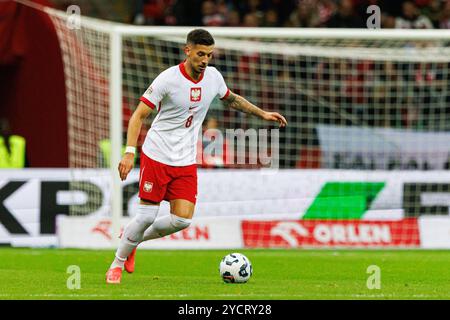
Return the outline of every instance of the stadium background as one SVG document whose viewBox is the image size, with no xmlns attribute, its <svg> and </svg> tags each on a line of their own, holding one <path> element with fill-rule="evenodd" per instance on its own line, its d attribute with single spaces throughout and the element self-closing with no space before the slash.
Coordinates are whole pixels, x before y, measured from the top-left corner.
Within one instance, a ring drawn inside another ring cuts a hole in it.
<svg viewBox="0 0 450 320">
<path fill-rule="evenodd" d="M 409 27 L 424 28 L 447 28 L 450 24 L 450 6 L 447 1 L 320 1 L 199 1 L 116 1 L 109 3 L 90 1 L 70 1 L 83 7 L 83 15 L 125 23 L 136 23 L 150 25 L 265 27 L 277 26 L 314 28 L 318 27 L 365 28 L 366 9 L 369 4 L 379 4 L 382 13 L 381 28 Z M 2 54 L 2 95 L 4 99 L 0 117 L 8 120 L 11 130 L 27 138 L 27 163 L 29 167 L 69 167 L 67 143 L 67 115 L 65 109 L 55 107 L 66 104 L 64 93 L 62 68 L 57 40 L 47 21 L 24 9 L 19 11 L 16 4 L 6 2 L 1 5 L 6 16 L 3 22 L 4 44 Z M 448 131 L 448 122 L 441 120 L 449 118 L 448 64 L 437 63 L 415 64 L 387 63 L 379 67 L 368 61 L 360 61 L 356 63 L 340 62 L 326 64 L 312 61 L 311 69 L 294 75 L 279 72 L 278 77 L 282 80 L 291 81 L 293 76 L 305 80 L 313 73 L 317 74 L 316 78 L 304 82 L 326 99 L 325 104 L 329 102 L 367 126 Z M 319 143 L 316 130 L 311 128 L 311 122 L 317 123 L 324 122 L 320 115 L 329 111 L 329 107 L 301 94 L 297 88 L 266 88 L 259 90 L 246 90 L 245 72 L 264 62 L 252 55 L 237 57 L 241 64 L 230 67 L 219 53 L 214 62 L 222 70 L 232 89 L 247 96 L 258 105 L 269 110 L 275 109 L 292 115 L 290 128 L 282 132 L 281 141 L 290 140 L 282 146 L 281 168 L 318 168 Z M 141 94 L 136 86 L 123 103 L 125 122 L 136 105 L 135 97 Z M 37 99 L 46 102 L 43 107 L 49 109 L 37 116 L 26 109 Z M 213 115 L 220 122 L 213 125 L 225 128 L 228 115 L 223 113 Z M 40 1 L 66 11 L 68 1 L 56 1 L 50 2 Z M 404 2 L 415 8 L 416 13 L 409 17 Z M 54 63 L 48 64 L 38 63 L 47 57 Z M 338 124 L 344 121 L 341 116 L 330 121 Z M 373 67 L 384 68 L 385 72 L 376 72 Z M 339 73 L 338 68 L 347 68 L 345 74 Z M 319 81 L 329 82 L 317 89 Z M 262 86 L 261 82 L 256 80 L 252 85 Z M 441 169 L 449 169 L 448 160 Z M 33 93 L 19 96 L 16 92 Z M 397 86 L 399 80 L 407 84 Z M 40 82 L 50 84 L 38 87 Z M 24 61 L 23 65 L 18 64 L 19 59 Z M 26 51 L 33 46 L 34 52 Z M 431 108 L 421 108 L 425 104 Z M 340 96 L 332 95 L 339 91 Z M 39 141 L 48 141 L 44 145 Z M 47 28 L 37 28 L 43 25 Z"/>
<path fill-rule="evenodd" d="M 79 5 L 84 16 L 138 26 L 191 26 L 257 28 L 261 27 L 292 28 L 343 30 L 366 28 L 367 6 L 375 4 L 381 8 L 381 29 L 441 29 L 444 35 L 441 41 L 322 39 L 289 39 L 284 42 L 297 53 L 283 53 L 283 47 L 276 48 L 277 41 L 245 37 L 223 37 L 213 63 L 223 74 L 230 88 L 266 110 L 277 111 L 287 116 L 290 126 L 280 131 L 279 172 L 261 172 L 262 164 L 226 165 L 221 158 L 199 163 L 199 203 L 194 224 L 182 233 L 141 246 L 150 249 L 240 249 L 262 261 L 271 255 L 250 248 L 415 248 L 445 249 L 437 253 L 413 253 L 402 262 L 404 253 L 394 252 L 390 257 L 399 257 L 399 269 L 436 254 L 436 267 L 447 263 L 450 244 L 449 194 L 450 190 L 450 95 L 449 54 L 450 1 L 333 1 L 113 1 L 40 1 L 33 2 L 65 11 L 69 5 Z M 45 13 L 28 2 L 8 1 L 0 3 L 1 14 L 0 81 L 2 135 L 6 138 L 12 134 L 24 137 L 26 142 L 25 168 L 10 167 L 0 170 L 1 204 L 0 243 L 20 247 L 105 248 L 112 252 L 115 240 L 110 218 L 110 202 L 114 196 L 110 185 L 109 162 L 108 40 L 101 31 L 85 27 L 80 46 L 63 29 L 60 16 Z M 140 95 L 156 75 L 182 58 L 182 38 L 170 37 L 159 39 L 127 36 L 123 42 L 123 94 L 121 105 L 123 116 L 123 134 Z M 224 108 L 215 100 L 203 128 L 265 128 L 264 123 Z M 124 187 L 123 224 L 133 215 L 136 202 L 137 171 L 133 171 Z M 69 61 L 65 58 L 73 53 L 67 48 L 74 44 L 78 52 L 95 53 L 86 60 Z M 305 258 L 300 253 L 281 251 L 279 256 Z M 385 253 L 373 251 L 366 256 L 385 259 Z M 76 64 L 87 66 L 86 75 L 72 68 Z M 140 144 L 151 124 L 150 118 L 141 134 Z M 418 290 L 414 293 L 433 296 L 436 292 Z M 437 297 L 448 297 L 448 288 L 444 287 Z M 241 45 L 237 50 L 227 49 L 227 43 Z M 319 51 L 313 54 L 301 51 L 311 47 Z M 14 255 L 16 251 L 3 251 L 5 255 Z M 92 251 L 83 253 L 92 260 Z M 333 56 L 329 48 L 339 48 Z M 250 43 L 250 51 L 241 48 Z M 363 58 L 367 51 L 373 58 Z"/>
</svg>

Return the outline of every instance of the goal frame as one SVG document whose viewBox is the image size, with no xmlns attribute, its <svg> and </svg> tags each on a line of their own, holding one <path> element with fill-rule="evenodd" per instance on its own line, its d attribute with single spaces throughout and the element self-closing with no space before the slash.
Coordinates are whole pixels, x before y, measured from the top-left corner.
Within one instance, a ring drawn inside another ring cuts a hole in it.
<svg viewBox="0 0 450 320">
<path fill-rule="evenodd" d="M 123 38 L 129 36 L 181 36 L 185 37 L 187 33 L 197 27 L 165 26 L 136 26 L 104 21 L 97 19 L 81 16 L 81 25 L 109 35 L 110 47 L 109 60 L 109 111 L 110 115 L 109 122 L 111 146 L 110 165 L 110 172 L 112 184 L 111 189 L 112 194 L 111 201 L 112 241 L 117 245 L 121 224 L 123 203 L 122 186 L 117 170 L 117 166 L 121 159 L 122 142 L 122 54 Z M 428 41 L 437 40 L 443 40 L 450 41 L 450 30 L 368 29 L 347 29 L 311 28 L 250 28 L 228 27 L 200 27 L 209 31 L 214 37 L 237 37 L 247 38 L 256 37 L 260 39 L 303 39 L 376 40 L 406 40 L 417 41 L 424 40 Z M 68 15 L 63 12 L 50 8 L 45 7 L 44 10 L 51 14 L 67 19 Z"/>
</svg>

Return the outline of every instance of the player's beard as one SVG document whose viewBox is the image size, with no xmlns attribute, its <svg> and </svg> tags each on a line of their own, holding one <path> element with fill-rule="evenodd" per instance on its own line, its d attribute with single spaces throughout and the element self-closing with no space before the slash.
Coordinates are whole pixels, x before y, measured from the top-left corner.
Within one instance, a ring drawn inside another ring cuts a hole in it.
<svg viewBox="0 0 450 320">
<path fill-rule="evenodd" d="M 206 69 L 207 66 L 205 64 L 204 69 L 200 68 L 203 66 L 199 65 L 196 71 L 197 71 L 198 75 L 199 74 L 203 73 Z"/>
</svg>

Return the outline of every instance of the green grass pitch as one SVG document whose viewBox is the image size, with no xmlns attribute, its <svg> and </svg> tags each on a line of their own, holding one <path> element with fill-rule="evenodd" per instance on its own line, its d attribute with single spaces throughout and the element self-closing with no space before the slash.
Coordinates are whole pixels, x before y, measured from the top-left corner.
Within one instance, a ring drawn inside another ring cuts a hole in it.
<svg viewBox="0 0 450 320">
<path fill-rule="evenodd" d="M 124 272 L 121 285 L 106 285 L 104 280 L 106 271 L 115 253 L 111 250 L 38 249 L 12 248 L 0 248 L 0 299 L 155 299 L 162 300 L 171 299 L 182 300 L 201 299 L 216 300 L 239 299 L 422 299 L 450 299 L 450 251 L 388 250 L 137 250 L 136 272 L 130 275 Z M 247 284 L 225 284 L 219 277 L 218 266 L 222 256 L 232 252 L 240 252 L 246 255 L 253 264 L 254 274 Z M 367 267 L 376 264 L 381 270 L 381 288 L 369 290 L 366 285 L 368 277 Z M 78 265 L 81 271 L 81 288 L 73 290 L 67 289 L 67 279 L 72 275 L 66 272 L 69 265 Z"/>
</svg>

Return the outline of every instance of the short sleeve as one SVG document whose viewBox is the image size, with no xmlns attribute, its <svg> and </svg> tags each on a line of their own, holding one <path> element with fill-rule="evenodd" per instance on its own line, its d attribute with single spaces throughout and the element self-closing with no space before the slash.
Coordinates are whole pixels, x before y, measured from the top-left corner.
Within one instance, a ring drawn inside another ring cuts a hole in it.
<svg viewBox="0 0 450 320">
<path fill-rule="evenodd" d="M 228 88 L 222 75 L 219 71 L 217 71 L 218 81 L 218 94 L 221 100 L 226 98 L 229 95 L 230 91 Z"/>
<path fill-rule="evenodd" d="M 163 74 L 161 74 L 156 77 L 152 83 L 141 97 L 140 101 L 144 102 L 146 105 L 153 109 L 162 101 L 166 92 L 167 82 L 163 79 L 165 78 Z"/>
</svg>

